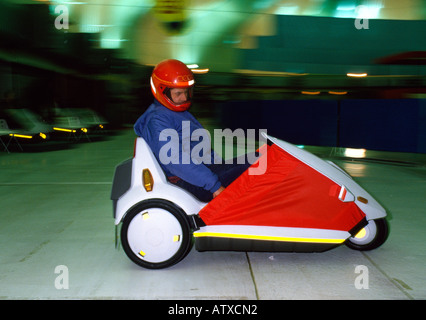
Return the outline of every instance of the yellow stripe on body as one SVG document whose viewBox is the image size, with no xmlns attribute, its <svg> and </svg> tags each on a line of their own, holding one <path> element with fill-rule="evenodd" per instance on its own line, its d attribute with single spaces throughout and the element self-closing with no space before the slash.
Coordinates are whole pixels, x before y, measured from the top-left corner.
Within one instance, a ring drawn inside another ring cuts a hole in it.
<svg viewBox="0 0 426 320">
<path fill-rule="evenodd" d="M 291 242 L 296 242 L 319 243 L 337 243 L 335 244 L 343 243 L 346 239 L 335 239 L 313 238 L 287 237 L 270 236 L 254 235 L 233 234 L 229 233 L 208 232 L 196 232 L 193 237 L 208 237 L 231 238 L 242 239 L 255 240 L 259 240 Z"/>
</svg>

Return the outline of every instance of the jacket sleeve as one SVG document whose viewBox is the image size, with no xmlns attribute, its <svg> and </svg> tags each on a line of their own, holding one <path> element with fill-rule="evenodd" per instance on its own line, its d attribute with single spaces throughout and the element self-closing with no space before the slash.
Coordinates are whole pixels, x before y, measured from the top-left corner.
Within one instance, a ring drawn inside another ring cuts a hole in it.
<svg viewBox="0 0 426 320">
<path fill-rule="evenodd" d="M 150 133 L 150 145 L 154 154 L 162 167 L 172 174 L 195 186 L 201 187 L 213 193 L 221 186 L 218 176 L 214 173 L 203 163 L 199 164 L 194 163 L 191 158 L 190 150 L 184 147 L 190 143 L 183 140 L 182 135 L 182 128 L 178 127 L 170 128 L 171 119 L 166 119 L 165 117 L 155 116 L 148 122 L 146 130 Z"/>
</svg>

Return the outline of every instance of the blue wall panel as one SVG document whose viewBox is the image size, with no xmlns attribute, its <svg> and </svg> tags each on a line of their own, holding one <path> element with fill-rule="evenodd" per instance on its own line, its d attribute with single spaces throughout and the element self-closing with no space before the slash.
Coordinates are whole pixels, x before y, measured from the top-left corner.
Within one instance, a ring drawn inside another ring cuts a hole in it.
<svg viewBox="0 0 426 320">
<path fill-rule="evenodd" d="M 345 147 L 364 148 L 374 150 L 379 150 L 409 152 L 417 152 L 418 140 L 418 132 L 419 124 L 418 120 L 419 110 L 419 104 L 418 100 L 403 99 L 397 100 L 345 100 L 341 102 L 340 125 L 340 145 Z"/>
<path fill-rule="evenodd" d="M 337 126 L 337 101 L 315 100 L 288 100 L 286 101 L 264 101 L 261 108 L 262 120 L 262 126 L 267 129 L 269 134 L 298 145 L 299 144 L 333 146 L 336 142 Z"/>
<path fill-rule="evenodd" d="M 249 129 L 267 129 L 269 134 L 292 143 L 297 144 L 334 146 L 336 142 L 337 126 L 337 101 L 313 100 L 286 100 L 284 101 L 229 101 L 223 105 L 222 116 L 222 125 L 235 131 L 236 128 Z"/>
<path fill-rule="evenodd" d="M 377 99 L 363 100 L 344 100 L 340 102 L 332 100 L 295 100 L 273 101 L 228 101 L 222 104 L 222 127 L 234 130 L 238 128 L 247 129 L 267 129 L 268 134 L 295 144 L 300 144 L 322 146 L 336 146 L 400 152 L 415 152 L 426 153 L 426 100 L 414 99 L 383 100 Z"/>
<path fill-rule="evenodd" d="M 417 152 L 422 153 L 426 153 L 426 99 L 421 99 L 423 100 L 418 100 L 419 104 L 418 126 L 418 130 L 419 130 L 418 134 L 417 147 Z"/>
</svg>

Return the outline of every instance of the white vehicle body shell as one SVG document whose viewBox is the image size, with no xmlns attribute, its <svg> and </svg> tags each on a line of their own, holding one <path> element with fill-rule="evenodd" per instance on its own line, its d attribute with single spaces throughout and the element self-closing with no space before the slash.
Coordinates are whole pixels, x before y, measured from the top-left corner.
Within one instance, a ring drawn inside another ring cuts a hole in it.
<svg viewBox="0 0 426 320">
<path fill-rule="evenodd" d="M 119 225 L 128 211 L 137 204 L 145 200 L 154 199 L 161 199 L 170 201 L 182 209 L 188 216 L 197 214 L 207 203 L 198 201 L 194 196 L 185 190 L 169 182 L 151 150 L 143 138 L 138 137 L 135 142 L 135 154 L 131 162 L 131 174 L 129 186 L 125 192 L 115 197 L 114 212 L 115 225 Z M 333 181 L 341 187 L 341 201 L 353 201 L 366 215 L 367 221 L 386 217 L 386 211 L 372 196 L 359 185 L 345 172 L 332 162 L 324 160 L 304 150 L 284 141 L 270 136 L 265 136 L 272 142 L 290 154 Z M 307 228 L 259 227 L 255 226 L 205 226 L 194 232 L 195 237 L 223 234 L 232 235 L 236 237 L 249 234 L 256 239 L 263 239 L 260 237 L 267 237 L 281 241 L 289 241 L 296 238 L 300 240 L 325 238 L 330 239 L 337 239 L 341 242 L 351 236 L 349 232 L 336 230 L 326 230 Z M 149 169 L 154 181 L 153 190 L 148 192 L 144 189 L 142 178 L 143 169 Z"/>
</svg>

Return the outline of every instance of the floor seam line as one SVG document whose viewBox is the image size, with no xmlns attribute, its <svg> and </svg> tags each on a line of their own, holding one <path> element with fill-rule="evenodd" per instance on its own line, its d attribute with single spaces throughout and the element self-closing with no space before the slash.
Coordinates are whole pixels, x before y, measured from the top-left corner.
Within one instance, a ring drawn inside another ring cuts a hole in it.
<svg viewBox="0 0 426 320">
<path fill-rule="evenodd" d="M 367 260 L 369 260 L 372 265 L 376 268 L 395 286 L 405 295 L 411 300 L 415 300 L 413 296 L 412 296 L 396 281 L 392 278 L 381 268 L 365 253 L 363 252 L 361 252 Z"/>
<path fill-rule="evenodd" d="M 256 298 L 256 300 L 260 300 L 259 296 L 256 282 L 253 270 L 251 264 L 250 258 L 249 257 L 248 252 L 245 252 L 247 261 L 249 266 L 249 269 L 252 280 L 254 286 Z"/>
</svg>

